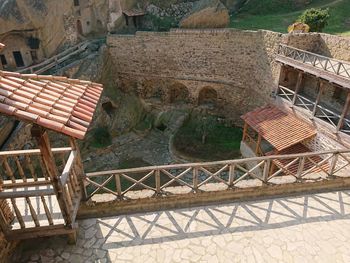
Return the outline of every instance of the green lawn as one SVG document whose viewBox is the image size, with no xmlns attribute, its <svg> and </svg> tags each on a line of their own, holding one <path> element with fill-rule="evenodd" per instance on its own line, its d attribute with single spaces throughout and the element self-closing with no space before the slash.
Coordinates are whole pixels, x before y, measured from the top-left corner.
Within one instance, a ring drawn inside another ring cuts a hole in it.
<svg viewBox="0 0 350 263">
<path fill-rule="evenodd" d="M 207 116 L 192 114 L 188 120 L 184 124 L 177 132 L 174 137 L 174 141 L 173 141 L 175 149 L 180 153 L 186 156 L 190 156 L 194 158 L 211 161 L 227 159 L 232 159 L 240 157 L 240 144 L 242 136 L 242 129 L 237 127 L 228 126 L 218 121 L 216 117 L 207 115 Z M 206 134 L 206 138 L 203 144 L 202 138 L 204 129 Z"/>
<path fill-rule="evenodd" d="M 285 4 L 284 8 L 277 4 L 274 12 L 273 3 L 277 0 L 270 0 L 269 5 L 263 8 L 261 8 L 260 2 L 256 2 L 265 0 L 254 0 L 250 2 L 250 6 L 244 7 L 238 15 L 232 15 L 230 27 L 248 30 L 254 30 L 263 29 L 286 33 L 288 26 L 294 22 L 303 11 Z M 329 7 L 330 11 L 330 16 L 329 25 L 325 28 L 324 32 L 333 34 L 350 35 L 350 0 L 339 0 L 335 1 L 325 0 L 313 0 L 311 4 L 305 8 L 318 7 Z M 253 8 L 255 1 L 256 3 L 256 8 Z"/>
</svg>

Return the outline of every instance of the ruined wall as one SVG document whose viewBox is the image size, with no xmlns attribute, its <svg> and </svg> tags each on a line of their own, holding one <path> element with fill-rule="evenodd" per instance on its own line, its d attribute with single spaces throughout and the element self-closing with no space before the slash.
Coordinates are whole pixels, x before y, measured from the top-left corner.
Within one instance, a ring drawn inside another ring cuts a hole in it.
<svg viewBox="0 0 350 263">
<path fill-rule="evenodd" d="M 269 102 L 272 91 L 275 89 L 276 81 L 279 75 L 279 66 L 274 61 L 277 50 L 278 44 L 282 42 L 304 49 L 315 49 L 319 34 L 304 34 L 288 35 L 267 31 L 244 31 L 232 29 L 200 30 L 183 30 L 177 29 L 166 33 L 152 32 L 137 32 L 135 36 L 127 35 L 109 35 L 107 42 L 118 76 L 137 83 L 141 90 L 146 80 L 154 83 L 167 81 L 171 83 L 175 81 L 185 85 L 189 90 L 192 102 L 196 103 L 199 91 L 206 86 L 212 87 L 217 91 L 221 113 L 230 118 L 239 119 L 240 115 L 256 107 L 261 106 Z M 166 94 L 171 85 L 163 85 L 163 89 L 160 93 Z"/>
<path fill-rule="evenodd" d="M 262 31 L 255 32 L 251 31 L 241 31 L 229 29 L 222 30 L 175 30 L 165 33 L 139 32 L 134 36 L 110 35 L 107 40 L 110 54 L 114 60 L 117 73 L 124 78 L 143 82 L 146 79 L 153 79 L 153 82 L 164 80 L 181 82 L 188 88 L 194 102 L 201 88 L 208 86 L 216 89 L 221 102 L 223 113 L 229 113 L 230 117 L 237 118 L 243 113 L 267 102 L 273 89 L 273 81 L 279 72 L 273 56 L 281 35 L 277 33 Z M 167 87 L 164 87 L 166 93 Z"/>
</svg>

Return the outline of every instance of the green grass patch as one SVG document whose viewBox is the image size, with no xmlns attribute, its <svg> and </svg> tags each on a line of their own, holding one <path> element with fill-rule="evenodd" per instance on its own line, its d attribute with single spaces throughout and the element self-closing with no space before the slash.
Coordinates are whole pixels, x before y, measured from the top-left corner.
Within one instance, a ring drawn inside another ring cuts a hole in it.
<svg viewBox="0 0 350 263">
<path fill-rule="evenodd" d="M 350 35 L 350 4 L 348 0 L 335 1 L 325 0 L 313 0 L 310 4 L 305 6 L 302 8 L 295 7 L 288 5 L 284 6 L 282 5 L 278 5 L 277 0 L 271 1 L 270 4 L 263 8 L 259 8 L 261 0 L 254 0 L 249 2 L 252 8 L 248 9 L 248 5 L 241 9 L 240 13 L 231 17 L 230 27 L 248 30 L 255 30 L 262 29 L 285 33 L 287 32 L 288 26 L 296 21 L 298 17 L 302 14 L 304 10 L 313 7 L 320 7 L 324 8 L 328 7 L 330 11 L 330 16 L 329 23 L 325 28 L 323 32 L 333 34 Z M 265 2 L 269 0 L 264 0 Z"/>
<path fill-rule="evenodd" d="M 206 160 L 219 160 L 236 158 L 240 156 L 240 144 L 242 136 L 242 132 L 241 128 L 228 126 L 218 121 L 216 117 L 205 115 L 196 115 L 192 114 L 191 116 L 177 132 L 174 137 L 174 147 L 179 153 L 196 158 Z M 203 135 L 205 136 L 203 141 Z"/>
</svg>

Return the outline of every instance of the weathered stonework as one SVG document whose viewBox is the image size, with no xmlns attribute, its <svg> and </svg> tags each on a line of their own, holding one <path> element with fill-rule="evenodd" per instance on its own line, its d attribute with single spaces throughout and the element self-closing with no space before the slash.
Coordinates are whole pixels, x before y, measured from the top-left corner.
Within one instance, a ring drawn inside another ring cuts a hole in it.
<svg viewBox="0 0 350 263">
<path fill-rule="evenodd" d="M 177 29 L 166 33 L 152 32 L 137 32 L 135 36 L 125 35 L 109 35 L 107 41 L 110 54 L 113 59 L 118 78 L 129 85 L 121 85 L 122 90 L 137 86 L 139 94 L 148 94 L 152 91 L 166 102 L 173 83 L 180 83 L 187 87 L 191 103 L 198 103 L 198 94 L 203 87 L 210 87 L 216 90 L 218 97 L 218 105 L 222 114 L 228 118 L 238 120 L 240 115 L 270 101 L 271 93 L 275 90 L 280 67 L 274 60 L 279 43 L 284 43 L 302 49 L 325 54 L 321 39 L 326 39 L 330 50 L 346 49 L 346 45 L 350 40 L 344 38 L 315 33 L 307 34 L 283 34 L 267 31 L 243 31 L 231 29 L 185 30 Z M 341 39 L 341 48 L 333 39 Z M 333 51 L 336 56 L 340 51 Z M 143 90 L 146 86 L 148 90 Z"/>
</svg>

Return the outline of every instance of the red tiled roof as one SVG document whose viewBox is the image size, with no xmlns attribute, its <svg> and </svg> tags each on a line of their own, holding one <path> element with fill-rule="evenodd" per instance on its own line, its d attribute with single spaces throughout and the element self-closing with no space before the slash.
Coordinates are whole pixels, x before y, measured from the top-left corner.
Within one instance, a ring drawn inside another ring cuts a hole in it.
<svg viewBox="0 0 350 263">
<path fill-rule="evenodd" d="M 312 137 L 316 135 L 316 130 L 306 123 L 299 119 L 295 117 L 290 113 L 286 113 L 280 110 L 276 107 L 269 105 L 270 106 L 263 107 L 247 113 L 241 117 L 245 122 L 257 132 L 266 140 L 278 151 L 280 151 L 298 143 L 304 140 Z"/>
<path fill-rule="evenodd" d="M 285 155 L 292 154 L 307 153 L 312 151 L 309 149 L 304 145 L 300 143 L 299 143 L 297 144 L 285 149 L 278 153 L 278 154 Z M 323 160 L 320 156 L 313 156 L 309 158 L 313 161 L 310 161 L 307 157 L 305 160 L 303 171 L 307 171 L 314 167 L 316 165 L 312 162 L 319 163 Z M 273 162 L 278 168 L 283 168 L 285 167 L 295 159 L 274 159 Z M 285 172 L 288 174 L 292 175 L 296 175 L 298 170 L 300 160 L 299 160 L 294 163 L 288 167 L 287 167 Z M 327 161 L 326 163 L 325 163 L 319 167 L 315 167 L 312 171 L 313 172 L 329 171 L 329 165 Z M 266 155 L 274 155 L 277 153 L 272 151 L 273 152 L 266 153 Z"/>
<path fill-rule="evenodd" d="M 102 85 L 88 81 L 79 80 L 56 76 L 29 74 L 23 74 L 11 72 L 0 71 L 0 112 L 12 116 L 16 117 L 22 120 L 31 122 L 52 130 L 80 139 L 84 138 L 87 130 L 92 120 L 93 114 L 99 99 L 102 92 Z"/>
</svg>

